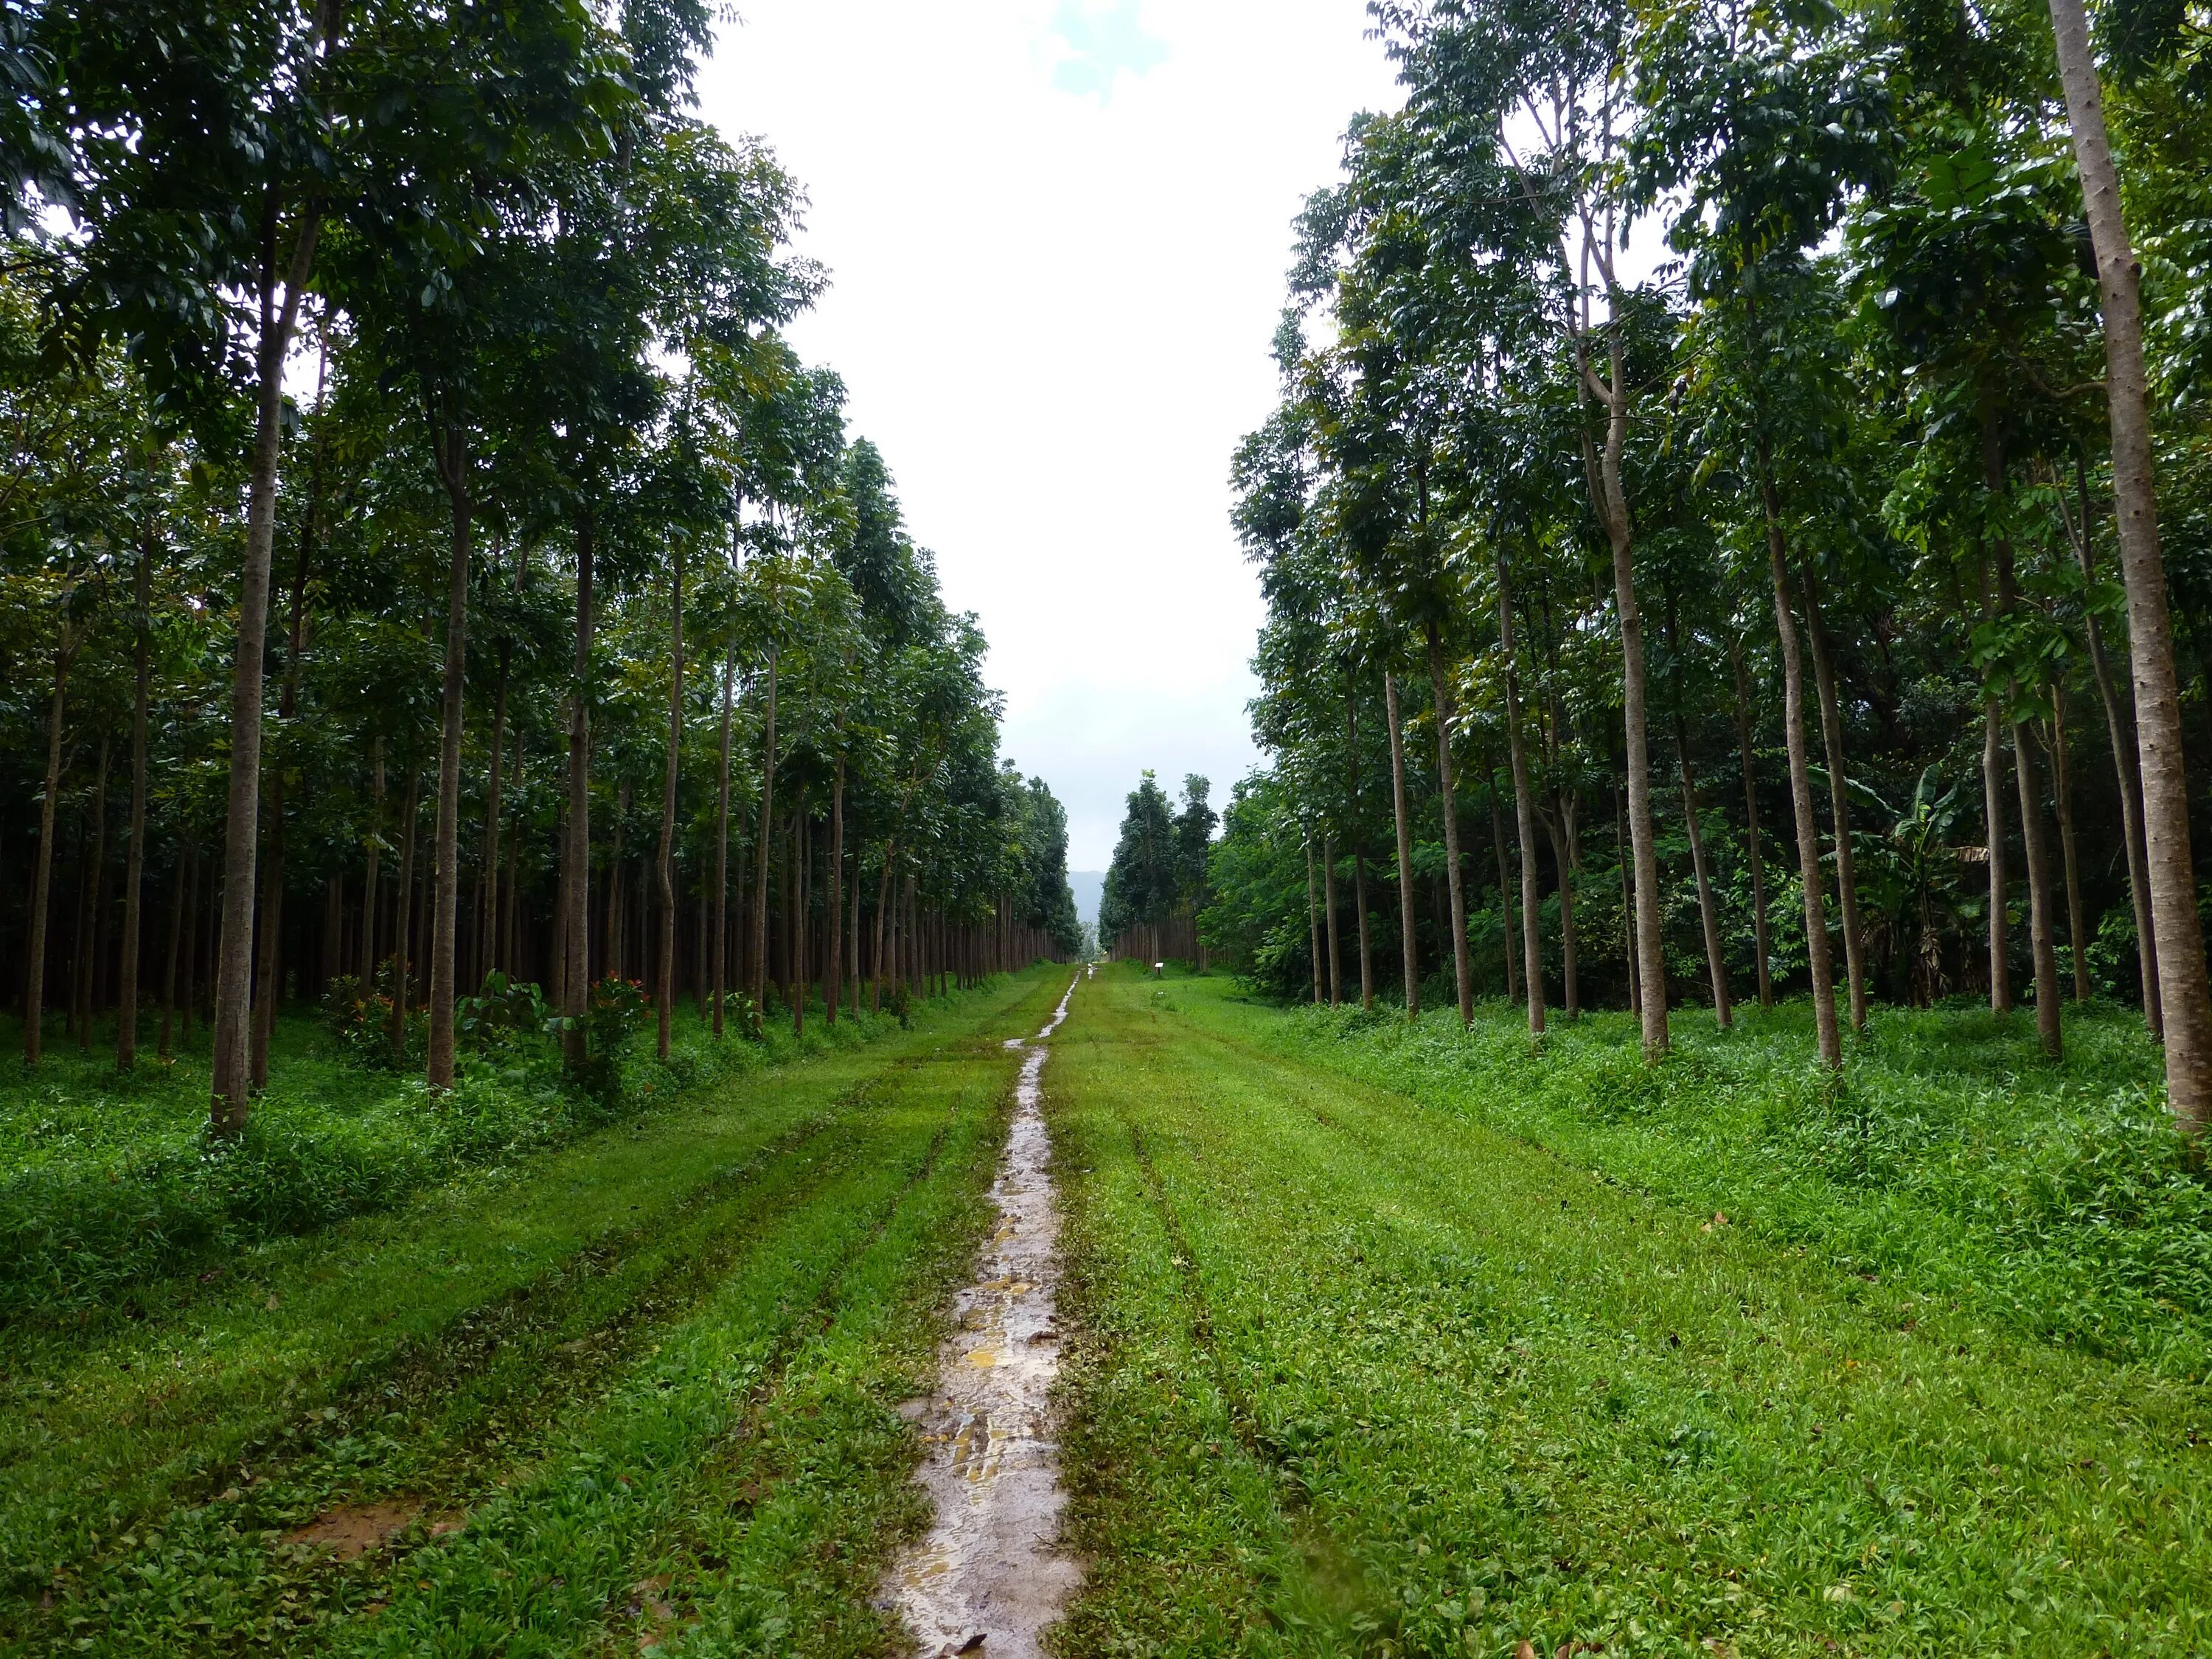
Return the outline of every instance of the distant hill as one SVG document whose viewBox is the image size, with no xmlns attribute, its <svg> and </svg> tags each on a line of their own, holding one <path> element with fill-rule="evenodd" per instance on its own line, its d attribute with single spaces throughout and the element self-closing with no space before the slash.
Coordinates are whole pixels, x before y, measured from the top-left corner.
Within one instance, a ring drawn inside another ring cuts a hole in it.
<svg viewBox="0 0 2212 1659">
<path fill-rule="evenodd" d="M 1070 872 L 1068 878 L 1079 916 L 1095 927 L 1098 920 L 1105 874 L 1100 872 Z"/>
</svg>

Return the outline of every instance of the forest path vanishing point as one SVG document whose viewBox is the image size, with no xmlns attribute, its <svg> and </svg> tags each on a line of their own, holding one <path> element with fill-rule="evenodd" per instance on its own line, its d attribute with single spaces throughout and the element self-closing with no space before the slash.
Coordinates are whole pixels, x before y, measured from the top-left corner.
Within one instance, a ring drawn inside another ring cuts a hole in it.
<svg viewBox="0 0 2212 1659">
<path fill-rule="evenodd" d="M 1080 1576 L 1077 1563 L 1057 1549 L 1065 1496 L 1048 1413 L 1061 1363 L 1057 1312 L 1060 1217 L 1051 1176 L 1051 1145 L 1041 1107 L 1040 1078 L 1048 1051 L 1044 1045 L 1065 1020 L 1079 976 L 1033 1042 L 1009 1038 L 1006 1048 L 1025 1053 L 1006 1146 L 992 1194 L 1000 1218 L 974 1280 L 954 1302 L 956 1329 L 943 1348 L 941 1381 L 932 1396 L 912 1403 L 930 1450 L 921 1477 L 935 1505 L 937 1521 L 928 1537 L 903 1557 L 894 1579 L 897 1604 L 927 1655 L 956 1655 L 981 1649 L 994 1659 L 1042 1659 L 1041 1632 L 1056 1619 Z"/>
</svg>

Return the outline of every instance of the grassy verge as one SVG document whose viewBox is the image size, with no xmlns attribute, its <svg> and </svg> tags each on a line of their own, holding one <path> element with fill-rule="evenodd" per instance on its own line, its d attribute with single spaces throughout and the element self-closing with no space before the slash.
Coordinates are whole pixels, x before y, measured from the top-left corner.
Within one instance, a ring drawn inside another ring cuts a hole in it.
<svg viewBox="0 0 2212 1659">
<path fill-rule="evenodd" d="M 1468 1033 L 1447 1009 L 1409 1027 L 1401 1017 L 1304 1010 L 1289 1020 L 1234 1001 L 1218 981 L 1187 994 L 1218 1028 L 1529 1139 L 1613 1180 L 1673 1199 L 1815 1252 L 1836 1267 L 1971 1305 L 2041 1338 L 2202 1380 L 2212 1373 L 2212 1193 L 2199 1156 L 2175 1133 L 2163 1104 L 2157 1056 L 2136 1014 L 2109 1006 L 2068 1012 L 2066 1061 L 2051 1066 L 2036 1054 L 2032 1018 L 1997 1020 L 1984 1008 L 1875 1012 L 1867 1036 L 1852 1043 L 1840 1087 L 1816 1064 L 1808 1006 L 1746 1012 L 1737 1030 L 1723 1034 L 1693 1010 L 1675 1018 L 1675 1052 L 1656 1070 L 1644 1065 L 1632 1017 L 1590 1016 L 1531 1045 L 1521 1012 L 1500 1002 L 1482 1005 Z"/>
<path fill-rule="evenodd" d="M 566 1653 L 625 1651 L 878 1653 L 896 1645 L 867 1596 L 893 1543 L 918 1524 L 911 1434 L 892 1407 L 928 1380 L 943 1301 L 972 1256 L 1014 1065 L 999 1040 L 1035 1024 L 1060 988 L 1056 975 L 1030 975 L 919 1017 L 912 1033 L 728 1089 L 428 1194 L 405 1209 L 263 1247 L 197 1304 L 88 1333 L 16 1332 L 0 1407 L 0 1638 L 21 1651 Z M 378 1546 L 345 1562 L 301 1528 L 381 1534 Z"/>
<path fill-rule="evenodd" d="M 1076 1542 L 1093 1565 L 1058 1649 L 1091 1654 L 1498 1655 L 1601 1643 L 1607 1654 L 2197 1653 L 2212 1644 L 2212 1414 L 2203 1389 L 2151 1368 L 2048 1346 L 1982 1307 L 1866 1278 L 1778 1239 L 1587 1172 L 1518 1136 L 1314 1064 L 1292 1016 L 1236 1004 L 1207 981 L 1152 985 L 1118 972 L 1083 987 L 1046 1082 L 1070 1218 L 1070 1312 L 1079 1327 L 1066 1444 Z"/>
<path fill-rule="evenodd" d="M 413 1073 L 368 1069 L 343 1059 L 337 1042 L 303 1013 L 280 1018 L 272 1046 L 270 1087 L 235 1142 L 212 1145 L 204 1133 L 210 1071 L 204 1045 L 165 1066 L 149 1056 L 131 1074 L 116 1071 L 109 1048 L 82 1051 L 58 1042 L 37 1072 L 0 1066 L 0 1322 L 72 1317 L 108 1304 L 143 1317 L 151 1279 L 210 1265 L 243 1246 L 391 1206 L 463 1170 L 496 1165 L 665 1104 L 699 1087 L 757 1075 L 797 1060 L 858 1048 L 901 1028 L 890 1015 L 810 1024 L 803 1039 L 774 1021 L 761 1041 L 717 1040 L 686 1006 L 667 1063 L 653 1059 L 648 1040 L 631 1041 L 618 1100 L 596 1100 L 564 1085 L 550 1041 L 533 1036 L 462 1057 L 455 1089 L 433 1096 Z M 0 1029 L 0 1054 L 15 1039 Z"/>
</svg>

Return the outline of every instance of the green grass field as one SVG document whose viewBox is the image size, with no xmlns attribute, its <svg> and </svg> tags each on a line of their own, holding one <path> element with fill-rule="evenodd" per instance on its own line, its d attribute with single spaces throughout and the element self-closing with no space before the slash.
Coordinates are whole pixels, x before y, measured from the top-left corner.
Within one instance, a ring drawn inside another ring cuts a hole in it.
<svg viewBox="0 0 2212 1659">
<path fill-rule="evenodd" d="M 1148 982 L 1121 969 L 1083 988 L 1048 1079 L 1071 1211 L 1073 1303 L 1085 1332 L 1068 1441 L 1078 1542 L 1094 1566 L 1063 1640 L 1068 1654 L 1510 1655 L 1516 1651 L 1698 1654 L 2204 1653 L 2212 1640 L 2212 1413 L 2202 1385 L 2158 1364 L 2095 1354 L 1946 1288 L 1990 1249 L 1971 1228 L 1932 1224 L 1885 1185 L 1860 1189 L 1863 1211 L 1910 1221 L 1917 1272 L 1899 1283 L 1805 1244 L 1809 1216 L 1844 1236 L 1853 1189 L 1797 1169 L 1796 1203 L 1772 1205 L 1773 1223 L 1711 1214 L 1711 1194 L 1765 1191 L 1756 1145 L 1723 1164 L 1669 1129 L 1668 1090 L 1711 1093 L 1712 1054 L 1644 1083 L 1626 1027 L 1571 1039 L 1559 1066 L 1598 1069 L 1644 1098 L 1640 1115 L 1594 1094 L 1587 1115 L 1480 1086 L 1510 1012 L 1492 1009 L 1478 1036 L 1389 1036 L 1237 1001 L 1226 980 Z M 1385 1072 L 1428 1100 L 1363 1080 Z"/>
<path fill-rule="evenodd" d="M 608 1654 L 679 1634 L 684 1653 L 884 1652 L 890 1627 L 870 1601 L 885 1552 L 921 1522 L 910 1431 L 892 1407 L 928 1384 L 939 1304 L 970 1261 L 1016 1062 L 1000 1040 L 1037 1025 L 1063 986 L 1057 971 L 1031 973 L 921 1012 L 912 1031 L 705 1091 L 691 1100 L 437 1188 L 404 1207 L 263 1246 L 211 1282 L 153 1298 L 148 1317 L 10 1329 L 0 1348 L 0 1639 L 24 1652 Z M 301 1529 L 331 1516 L 383 1542 L 346 1563 Z"/>
<path fill-rule="evenodd" d="M 1510 1009 L 1485 1007 L 1475 1029 L 1258 1005 L 1225 978 L 1147 980 L 1121 966 L 1081 982 L 1043 1078 L 1066 1225 L 1063 1473 L 1085 1583 L 1050 1643 L 1057 1655 L 1443 1656 L 2203 1653 L 2212 1646 L 2212 1402 L 2205 1390 L 2202 1176 L 2157 1121 L 2153 1056 L 2119 1013 L 2083 1014 L 2063 1068 L 2033 1060 L 2033 1036 L 1968 1013 L 1880 1014 L 1840 1093 L 1811 1071 L 1801 1008 L 1713 1035 L 1681 1018 L 1681 1053 L 1647 1073 L 1625 1018 L 1595 1016 L 1533 1053 Z M 21 1654 L 903 1655 L 879 1589 L 896 1550 L 927 1523 L 904 1401 L 928 1389 L 951 1295 L 975 1261 L 1019 1054 L 1067 982 L 1046 968 L 920 1010 L 913 1025 L 666 1090 L 628 1117 L 437 1169 L 373 1212 L 265 1235 L 0 1330 L 0 1647 Z M 419 1108 L 397 1097 L 364 1113 L 387 1134 Z M 110 1158 L 171 1129 L 106 1127 Z"/>
</svg>

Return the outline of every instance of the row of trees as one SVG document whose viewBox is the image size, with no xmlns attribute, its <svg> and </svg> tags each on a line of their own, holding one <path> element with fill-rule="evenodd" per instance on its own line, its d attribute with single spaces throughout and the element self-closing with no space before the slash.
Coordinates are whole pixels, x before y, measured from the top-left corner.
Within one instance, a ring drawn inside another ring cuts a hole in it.
<svg viewBox="0 0 2212 1659">
<path fill-rule="evenodd" d="M 1099 935 L 1115 958 L 1194 960 L 1201 972 L 1206 966 L 1205 945 L 1197 918 L 1209 900 L 1208 861 L 1218 817 L 1210 805 L 1210 781 L 1194 773 L 1185 777 L 1180 806 L 1171 801 L 1149 769 L 1127 798 L 1127 809 L 1101 896 Z"/>
<path fill-rule="evenodd" d="M 2094 54 L 2078 0 L 2038 10 L 1952 3 L 1781 9 L 1711 0 L 1536 14 L 1503 0 L 1389 0 L 1375 9 L 1409 95 L 1401 112 L 1354 125 L 1343 180 L 1309 201 L 1278 349 L 1283 402 L 1237 455 L 1237 524 L 1267 592 L 1255 722 L 1275 768 L 1238 791 L 1216 866 L 1215 937 L 1285 984 L 1311 963 L 1314 995 L 1341 995 L 1337 886 L 1351 887 L 1363 997 L 1394 974 L 1417 1009 L 1425 970 L 1442 973 L 1468 1018 L 1480 969 L 1492 970 L 1540 1033 L 1552 1007 L 1617 993 L 1639 1012 L 1647 1054 L 1666 1050 L 1674 988 L 1696 983 L 1723 1025 L 1738 994 L 1808 988 L 1828 1064 L 1875 999 L 1979 993 L 2002 1013 L 2030 983 L 2041 1046 L 2059 1054 L 2062 1002 L 2104 988 L 2136 995 L 2165 1045 L 2172 1111 L 2192 1133 L 2212 1109 L 2212 1024 L 2195 879 L 2184 720 L 2206 712 L 2212 509 L 2203 380 L 2209 310 L 2202 64 L 2183 9 L 2116 9 Z M 1368 922 L 1376 886 L 1398 913 L 1395 964 L 1376 963 Z M 1298 854 L 1320 854 L 1323 900 L 1297 913 Z"/>
<path fill-rule="evenodd" d="M 118 1063 L 132 1065 L 149 991 L 158 981 L 161 1046 L 211 1006 L 214 1127 L 243 1124 L 283 998 L 333 986 L 377 1009 L 434 1087 L 450 1085 L 470 988 L 543 981 L 572 1067 L 589 1065 L 593 1003 L 641 981 L 656 1000 L 661 1053 L 686 985 L 720 1034 L 727 1011 L 877 1006 L 928 978 L 974 977 L 1077 945 L 1059 804 L 997 758 L 998 715 L 973 618 L 948 612 L 875 448 L 846 435 L 836 377 L 799 361 L 781 332 L 823 280 L 787 250 L 800 192 L 762 146 L 729 141 L 692 115 L 692 78 L 712 24 L 704 0 L 521 0 L 500 7 L 316 0 L 311 5 L 52 5 L 6 24 L 9 255 L 0 293 L 0 409 L 11 440 L 0 530 L 0 841 L 11 849 L 6 929 L 33 1065 L 56 1003 L 88 1046 L 95 1013 L 115 1010 Z"/>
</svg>

